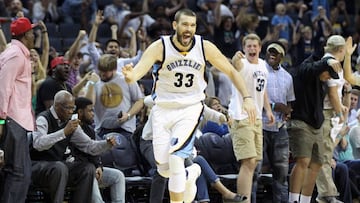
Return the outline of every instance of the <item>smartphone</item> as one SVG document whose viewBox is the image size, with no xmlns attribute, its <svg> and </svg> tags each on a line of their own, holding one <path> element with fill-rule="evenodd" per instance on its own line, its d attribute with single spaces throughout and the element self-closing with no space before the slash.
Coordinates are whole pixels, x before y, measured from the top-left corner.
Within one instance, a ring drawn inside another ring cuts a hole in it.
<svg viewBox="0 0 360 203">
<path fill-rule="evenodd" d="M 71 120 L 77 120 L 78 118 L 78 114 L 73 114 L 71 118 Z"/>
<path fill-rule="evenodd" d="M 121 118 L 122 116 L 122 111 L 120 111 L 118 115 L 118 118 Z"/>
</svg>

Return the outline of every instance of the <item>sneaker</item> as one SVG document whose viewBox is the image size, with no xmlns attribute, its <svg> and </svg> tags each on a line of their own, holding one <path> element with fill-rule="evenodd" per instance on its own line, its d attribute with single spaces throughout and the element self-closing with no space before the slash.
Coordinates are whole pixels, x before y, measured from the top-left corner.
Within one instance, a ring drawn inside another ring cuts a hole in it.
<svg viewBox="0 0 360 203">
<path fill-rule="evenodd" d="M 324 196 L 322 197 L 318 197 L 316 198 L 316 202 L 321 203 L 343 203 L 343 202 L 337 199 L 335 198 L 337 197 L 331 196 Z"/>
<path fill-rule="evenodd" d="M 184 194 L 184 203 L 191 203 L 195 198 L 197 191 L 196 181 L 198 177 L 199 177 L 201 173 L 201 169 L 199 165 L 195 163 L 190 166 L 186 168 L 187 172 L 187 176 Z"/>
<path fill-rule="evenodd" d="M 239 194 L 236 194 L 236 196 L 234 198 L 230 199 L 223 198 L 223 203 L 236 203 L 245 202 L 247 199 L 247 197 Z"/>
</svg>

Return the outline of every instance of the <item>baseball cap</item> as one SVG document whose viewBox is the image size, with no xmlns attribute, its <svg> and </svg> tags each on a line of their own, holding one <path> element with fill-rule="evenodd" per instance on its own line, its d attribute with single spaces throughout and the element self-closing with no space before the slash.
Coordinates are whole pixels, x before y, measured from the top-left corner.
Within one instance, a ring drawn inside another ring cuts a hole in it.
<svg viewBox="0 0 360 203">
<path fill-rule="evenodd" d="M 13 21 L 11 23 L 10 27 L 11 35 L 16 36 L 17 36 L 26 32 L 34 28 L 38 24 L 31 24 L 30 20 L 28 18 L 24 17 L 20 17 Z"/>
<path fill-rule="evenodd" d="M 281 56 L 285 56 L 285 50 L 281 44 L 280 42 L 272 42 L 272 43 L 268 45 L 267 50 L 268 52 L 270 49 L 274 49 L 279 53 L 283 55 Z"/>
<path fill-rule="evenodd" d="M 344 38 L 342 36 L 338 35 L 333 35 L 329 37 L 326 43 L 327 48 L 328 47 L 332 47 L 345 45 L 345 43 L 346 43 Z"/>
<path fill-rule="evenodd" d="M 68 61 L 62 56 L 58 57 L 56 57 L 52 60 L 50 65 L 51 69 L 54 69 L 57 65 L 64 64 L 69 64 L 69 61 Z"/>
</svg>

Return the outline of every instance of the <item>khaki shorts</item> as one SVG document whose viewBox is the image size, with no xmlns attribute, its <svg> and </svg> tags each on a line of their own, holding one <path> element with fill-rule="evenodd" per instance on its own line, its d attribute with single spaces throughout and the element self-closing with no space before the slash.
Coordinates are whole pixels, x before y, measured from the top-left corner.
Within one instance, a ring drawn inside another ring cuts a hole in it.
<svg viewBox="0 0 360 203">
<path fill-rule="evenodd" d="M 311 162 L 322 164 L 323 162 L 323 154 L 324 150 L 323 137 L 323 127 L 316 129 L 304 122 L 299 120 L 292 120 L 291 125 L 288 129 L 289 139 L 290 145 L 290 149 L 294 158 L 300 157 L 307 158 L 311 158 Z"/>
<path fill-rule="evenodd" d="M 256 160 L 262 160 L 263 139 L 262 128 L 262 119 L 257 119 L 254 125 L 250 125 L 248 119 L 243 120 L 234 120 L 231 126 L 230 131 L 232 139 L 233 147 L 235 156 L 238 161 L 249 158 L 256 158 Z"/>
</svg>

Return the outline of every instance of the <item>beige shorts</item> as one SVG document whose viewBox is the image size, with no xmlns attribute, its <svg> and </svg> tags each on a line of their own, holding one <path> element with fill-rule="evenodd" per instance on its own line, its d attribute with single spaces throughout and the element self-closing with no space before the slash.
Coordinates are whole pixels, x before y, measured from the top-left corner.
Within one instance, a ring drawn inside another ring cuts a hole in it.
<svg viewBox="0 0 360 203">
<path fill-rule="evenodd" d="M 256 158 L 256 160 L 262 160 L 263 153 L 262 148 L 263 150 L 263 144 L 262 123 L 262 119 L 257 119 L 254 125 L 250 125 L 248 119 L 244 120 L 234 120 L 231 126 L 230 131 L 232 139 L 233 147 L 235 156 L 238 161 L 249 158 Z"/>
</svg>

